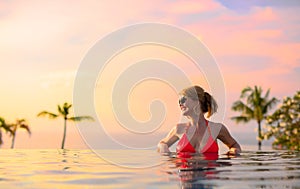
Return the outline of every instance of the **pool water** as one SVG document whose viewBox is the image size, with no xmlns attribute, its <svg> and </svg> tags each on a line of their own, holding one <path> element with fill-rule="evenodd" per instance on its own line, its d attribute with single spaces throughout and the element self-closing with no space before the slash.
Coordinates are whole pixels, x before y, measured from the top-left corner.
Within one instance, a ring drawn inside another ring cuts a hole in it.
<svg viewBox="0 0 300 189">
<path fill-rule="evenodd" d="M 1 188 L 231 188 L 291 188 L 293 189 L 300 188 L 300 152 L 276 151 L 244 151 L 239 157 L 232 157 L 220 154 L 217 160 L 206 160 L 201 156 L 197 155 L 187 158 L 179 157 L 174 153 L 163 156 L 152 150 L 143 150 L 139 156 L 135 155 L 126 150 L 112 150 L 100 151 L 105 156 L 99 157 L 99 152 L 96 153 L 90 150 L 57 150 L 53 149 L 41 150 L 20 150 L 0 149 L 0 184 Z M 122 160 L 119 162 L 131 162 L 125 165 L 120 163 L 116 160 Z M 111 157 L 112 159 L 103 160 L 103 158 Z M 156 161 L 150 166 L 149 162 L 153 162 Z"/>
</svg>

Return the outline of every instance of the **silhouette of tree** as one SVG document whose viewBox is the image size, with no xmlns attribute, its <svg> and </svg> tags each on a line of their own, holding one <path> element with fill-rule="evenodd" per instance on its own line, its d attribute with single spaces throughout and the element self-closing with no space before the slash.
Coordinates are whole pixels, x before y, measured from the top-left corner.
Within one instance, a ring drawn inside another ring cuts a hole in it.
<svg viewBox="0 0 300 189">
<path fill-rule="evenodd" d="M 256 121 L 258 125 L 258 149 L 261 150 L 262 133 L 261 132 L 261 122 L 266 118 L 268 111 L 279 101 L 275 98 L 273 98 L 269 99 L 270 88 L 268 90 L 264 96 L 263 95 L 263 91 L 261 87 L 255 86 L 253 87 L 255 88 L 247 87 L 245 88 L 241 91 L 240 100 L 236 101 L 232 106 L 232 110 L 234 111 L 241 112 L 241 115 L 239 116 L 232 117 L 231 119 L 236 121 L 238 123 L 242 122 L 246 123 L 252 120 Z"/>
<path fill-rule="evenodd" d="M 16 136 L 17 130 L 20 129 L 24 129 L 28 132 L 29 136 L 31 133 L 30 128 L 26 122 L 26 120 L 24 119 L 17 119 L 15 123 L 9 125 L 11 131 L 12 141 L 11 146 L 12 150 L 14 147 Z"/>
<path fill-rule="evenodd" d="M 58 112 L 57 114 L 46 111 L 44 111 L 40 112 L 37 116 L 39 117 L 42 116 L 46 116 L 50 119 L 55 119 L 59 117 L 62 117 L 64 120 L 64 130 L 62 142 L 61 147 L 61 149 L 64 149 L 64 146 L 66 137 L 67 121 L 72 121 L 77 122 L 85 120 L 89 120 L 91 121 L 95 120 L 93 118 L 89 116 L 85 116 L 69 117 L 69 113 L 70 109 L 72 106 L 73 105 L 66 102 L 61 106 L 59 104 L 57 107 Z"/>
<path fill-rule="evenodd" d="M 7 124 L 6 123 L 4 118 L 0 117 L 0 145 L 4 144 L 3 143 L 2 133 L 3 129 L 7 134 L 7 132 L 11 133 L 12 132 L 9 125 Z"/>
<path fill-rule="evenodd" d="M 300 151 L 300 91 L 297 91 L 293 97 L 286 97 L 283 102 L 279 107 L 272 115 L 268 116 L 266 120 L 267 126 L 267 131 L 263 134 L 266 139 L 268 139 L 273 136 L 276 138 L 272 145 L 274 149 L 296 150 Z"/>
</svg>

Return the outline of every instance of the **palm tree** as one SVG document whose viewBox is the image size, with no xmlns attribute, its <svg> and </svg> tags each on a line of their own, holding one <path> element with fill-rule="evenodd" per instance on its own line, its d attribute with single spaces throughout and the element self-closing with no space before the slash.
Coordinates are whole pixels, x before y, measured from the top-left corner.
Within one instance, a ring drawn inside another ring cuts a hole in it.
<svg viewBox="0 0 300 189">
<path fill-rule="evenodd" d="M 244 88 L 241 93 L 240 98 L 241 99 L 235 102 L 234 103 L 231 110 L 241 112 L 241 115 L 239 116 L 232 117 L 231 119 L 236 121 L 238 123 L 242 122 L 246 123 L 252 120 L 256 121 L 258 125 L 258 149 L 261 150 L 261 142 L 262 138 L 261 129 L 261 122 L 266 118 L 268 111 L 279 101 L 275 98 L 271 98 L 269 101 L 269 98 L 270 88 L 266 93 L 263 98 L 262 96 L 262 92 L 263 94 L 262 88 L 257 86 L 254 86 L 254 88 L 248 87 Z M 241 100 L 246 99 L 245 103 Z"/>
<path fill-rule="evenodd" d="M 31 133 L 30 128 L 26 122 L 26 120 L 24 119 L 17 119 L 15 123 L 9 125 L 11 130 L 12 141 L 11 145 L 11 149 L 15 148 L 14 147 L 16 135 L 17 130 L 20 128 L 24 129 L 28 132 L 29 136 Z"/>
<path fill-rule="evenodd" d="M 12 132 L 9 125 L 7 124 L 6 123 L 4 118 L 0 117 L 0 145 L 4 144 L 3 143 L 2 133 L 2 129 L 4 129 L 5 132 L 9 132 L 12 133 Z"/>
<path fill-rule="evenodd" d="M 62 117 L 64 120 L 64 130 L 62 142 L 61 147 L 61 149 L 64 149 L 64 146 L 66 137 L 67 121 L 72 121 L 76 122 L 78 121 L 89 120 L 93 121 L 94 120 L 93 118 L 89 116 L 85 116 L 69 117 L 69 111 L 72 106 L 72 104 L 68 104 L 66 101 L 63 105 L 63 106 L 58 105 L 57 107 L 58 109 L 58 114 L 52 113 L 47 111 L 43 111 L 41 112 L 36 116 L 48 116 L 48 118 L 53 119 L 60 117 Z"/>
</svg>

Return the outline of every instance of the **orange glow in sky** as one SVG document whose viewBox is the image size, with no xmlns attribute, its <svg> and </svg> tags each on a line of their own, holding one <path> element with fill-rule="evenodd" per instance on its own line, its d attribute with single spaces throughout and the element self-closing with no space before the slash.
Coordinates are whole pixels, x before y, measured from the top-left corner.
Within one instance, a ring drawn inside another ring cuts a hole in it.
<svg viewBox="0 0 300 189">
<path fill-rule="evenodd" d="M 257 134 L 253 131 L 257 124 L 238 125 L 229 119 L 235 114 L 230 109 L 232 103 L 239 98 L 240 92 L 246 86 L 260 85 L 265 91 L 270 87 L 272 96 L 281 99 L 285 96 L 291 96 L 299 89 L 300 75 L 300 39 L 299 35 L 300 27 L 300 5 L 299 1 L 275 2 L 253 1 L 239 5 L 221 0 L 189 1 L 138 1 L 134 0 L 121 2 L 101 1 L 76 2 L 62 1 L 0 1 L 0 84 L 1 88 L 0 101 L 0 116 L 8 122 L 12 122 L 19 118 L 25 118 L 30 126 L 33 134 L 29 137 L 24 130 L 18 130 L 15 148 L 59 148 L 63 131 L 63 121 L 35 117 L 42 110 L 56 112 L 56 106 L 65 102 L 72 102 L 74 81 L 79 65 L 90 48 L 103 37 L 120 28 L 139 23 L 148 22 L 164 23 L 179 27 L 194 35 L 206 45 L 215 59 L 222 73 L 226 89 L 226 109 L 224 122 L 238 140 L 241 133 L 252 133 L 254 140 Z M 113 116 L 109 99 L 113 84 L 119 74 L 132 64 L 143 59 L 156 58 L 170 62 L 179 68 L 188 72 L 192 82 L 203 86 L 206 90 L 210 90 L 204 76 L 191 64 L 189 59 L 172 49 L 156 46 L 147 45 L 129 49 L 115 57 L 105 69 L 95 88 L 95 103 L 102 106 L 96 106 L 98 115 L 104 116 L 102 121 L 107 125 L 114 125 L 107 129 L 113 133 L 119 133 L 117 123 Z M 154 98 L 162 98 L 169 108 L 168 114 L 160 132 L 166 132 L 176 122 L 181 119 L 177 103 L 177 93 L 166 85 L 153 80 L 136 86 L 129 99 L 130 110 L 136 119 L 144 121 L 150 118 L 149 105 Z M 78 131 L 75 124 L 69 123 L 66 148 L 86 148 L 85 144 Z M 3 148 L 9 148 L 11 138 L 3 132 L 4 140 Z M 177 80 L 176 75 L 170 74 L 170 80 Z M 146 92 L 150 88 L 155 90 Z"/>
</svg>

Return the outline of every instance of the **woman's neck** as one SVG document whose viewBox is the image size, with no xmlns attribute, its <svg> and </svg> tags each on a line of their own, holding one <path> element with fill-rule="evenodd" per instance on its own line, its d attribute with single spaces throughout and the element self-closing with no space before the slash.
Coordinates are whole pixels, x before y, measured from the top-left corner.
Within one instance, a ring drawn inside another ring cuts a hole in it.
<svg viewBox="0 0 300 189">
<path fill-rule="evenodd" d="M 199 115 L 197 116 L 190 116 L 187 118 L 191 120 L 192 127 L 193 126 L 201 127 L 199 126 L 203 125 L 206 125 L 206 120 L 204 116 L 205 115 Z"/>
</svg>

